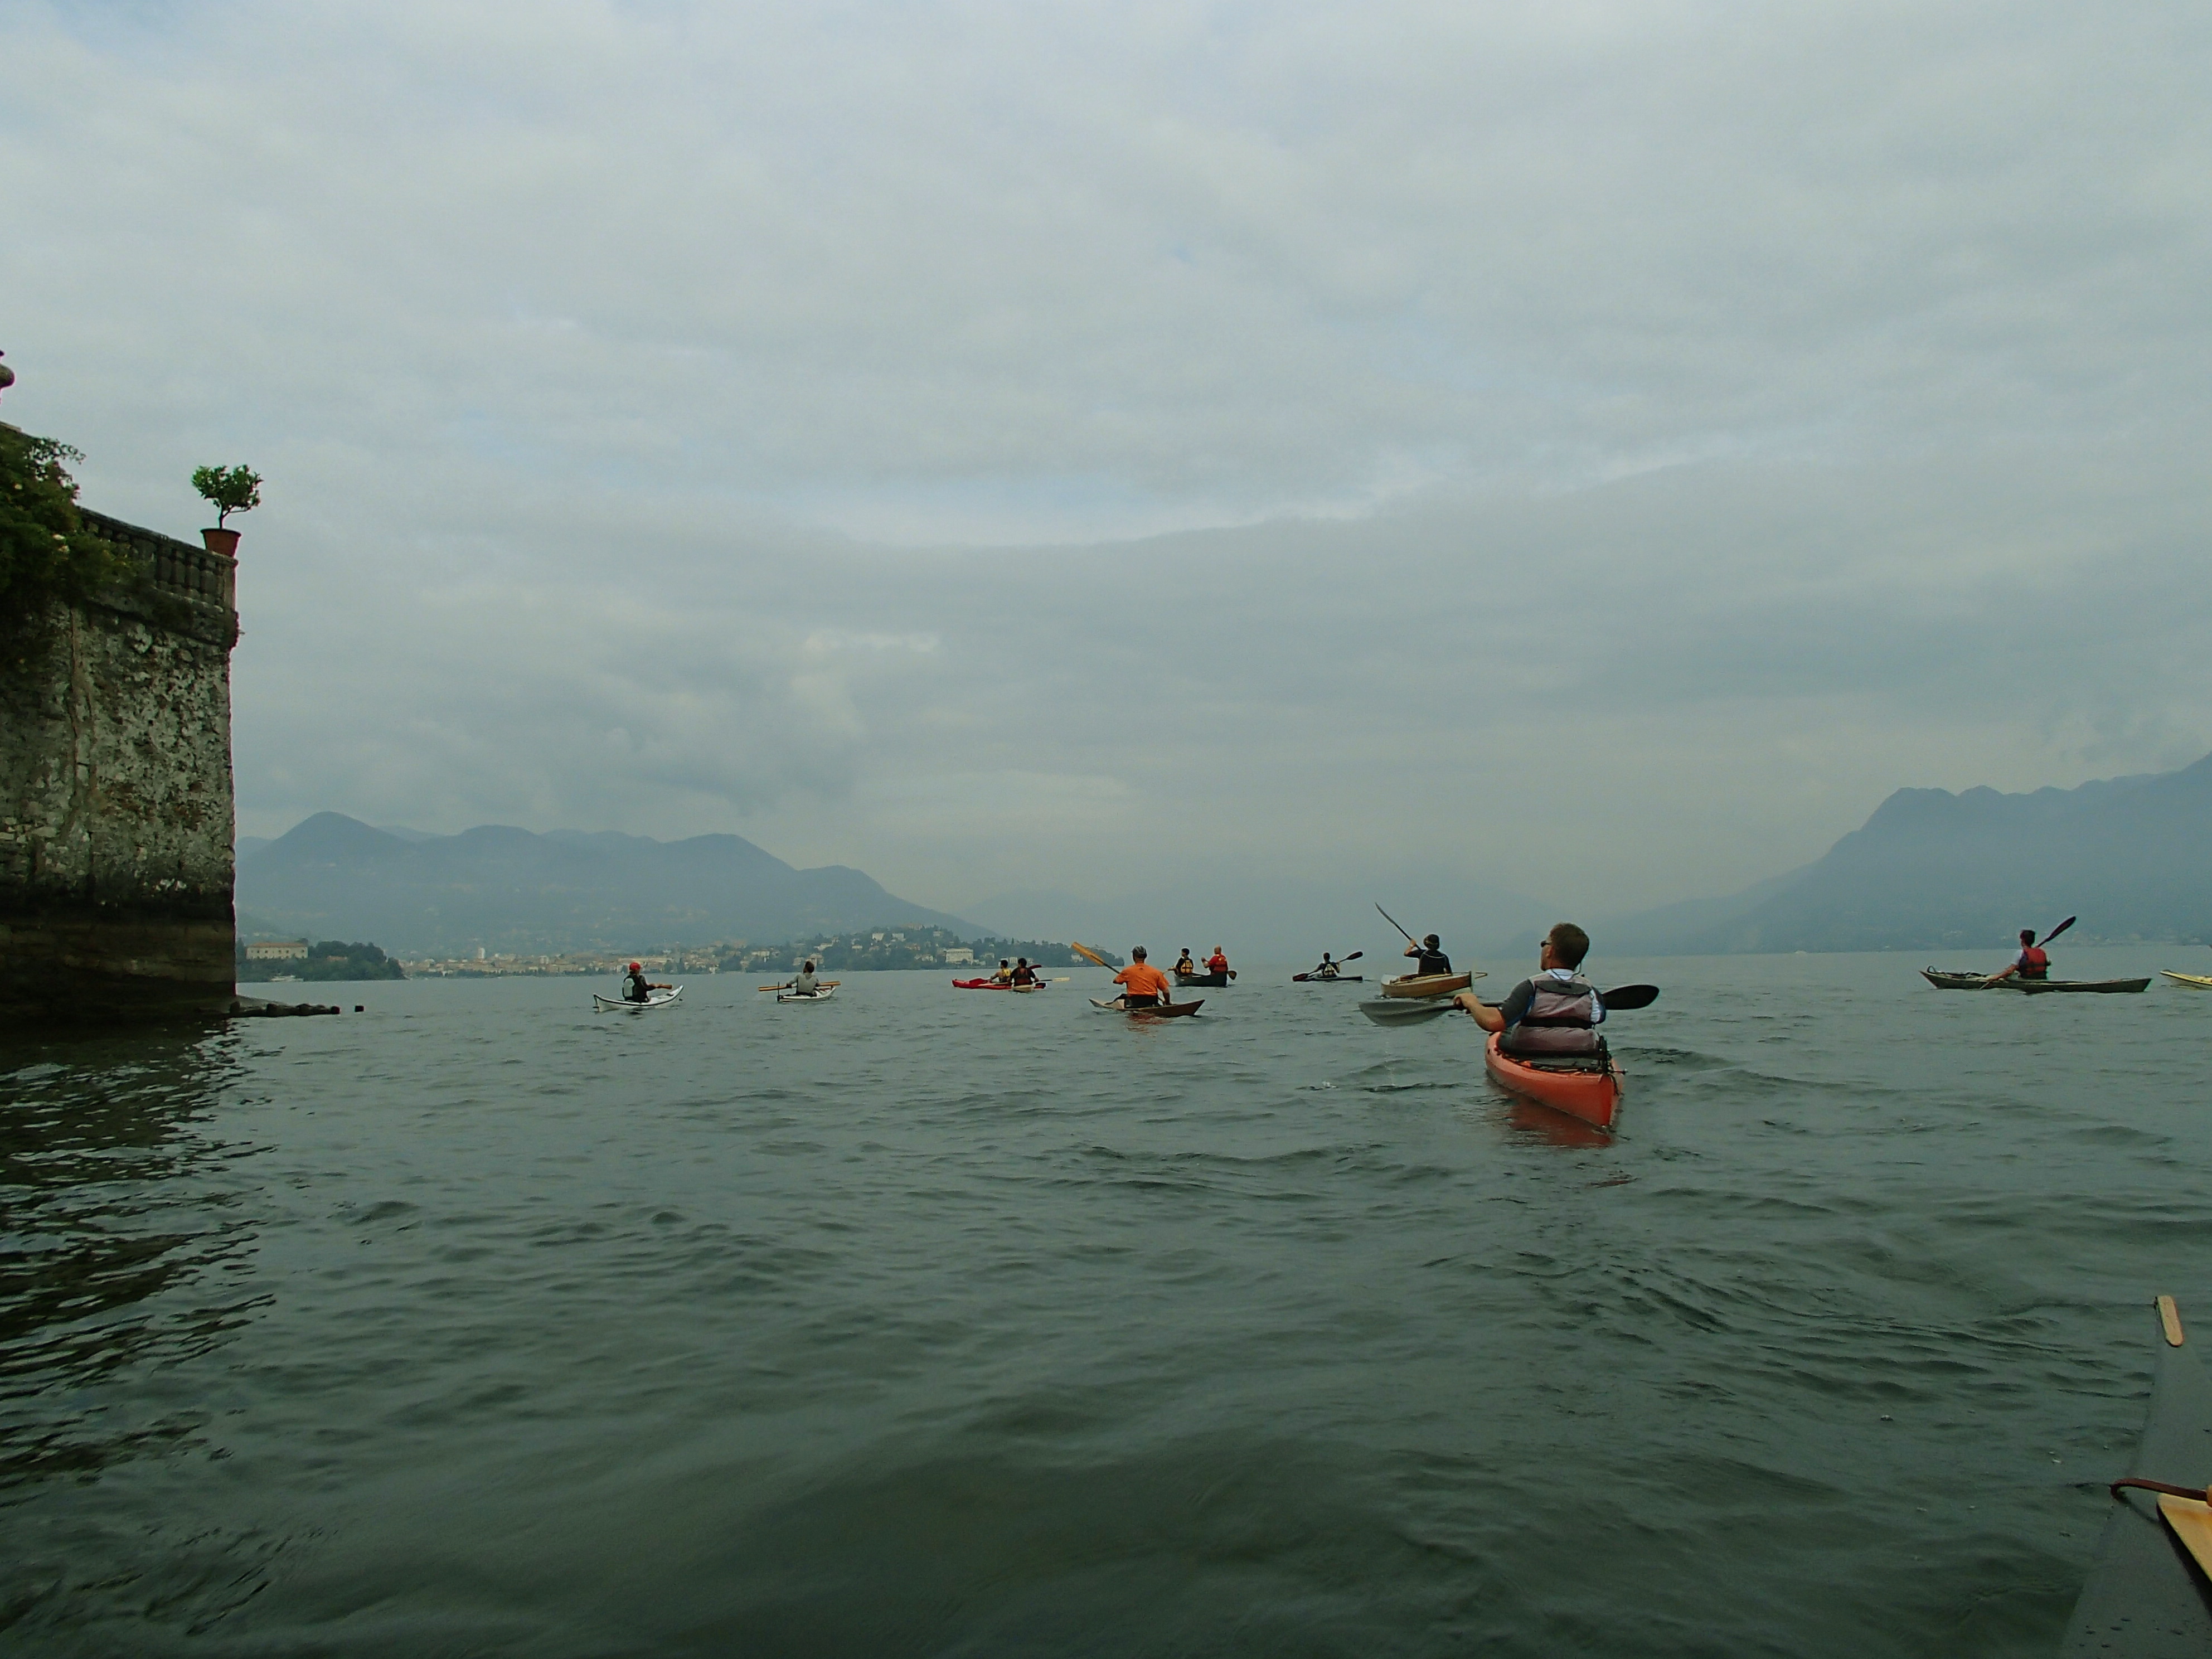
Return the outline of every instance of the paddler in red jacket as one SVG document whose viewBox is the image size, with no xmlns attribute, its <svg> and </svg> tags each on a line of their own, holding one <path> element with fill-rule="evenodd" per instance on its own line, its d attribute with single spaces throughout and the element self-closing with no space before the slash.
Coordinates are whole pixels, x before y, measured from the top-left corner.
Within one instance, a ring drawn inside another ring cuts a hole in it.
<svg viewBox="0 0 2212 1659">
<path fill-rule="evenodd" d="M 1125 1007 L 1165 1006 L 1171 1003 L 1171 985 L 1167 975 L 1147 963 L 1146 947 L 1139 945 L 1132 948 L 1130 964 L 1116 974 L 1113 982 L 1125 987 L 1122 999 Z"/>
<path fill-rule="evenodd" d="M 1993 984 L 2015 975 L 2025 981 L 2045 981 L 2049 975 L 2049 959 L 2046 952 L 2037 945 L 2034 929 L 2021 930 L 2019 937 L 2021 948 L 2011 964 L 1996 975 L 1989 977 L 1987 983 Z"/>
<path fill-rule="evenodd" d="M 1207 961 L 1206 969 L 1209 975 L 1225 975 L 1229 973 L 1229 961 L 1222 946 L 1218 944 Z"/>
</svg>

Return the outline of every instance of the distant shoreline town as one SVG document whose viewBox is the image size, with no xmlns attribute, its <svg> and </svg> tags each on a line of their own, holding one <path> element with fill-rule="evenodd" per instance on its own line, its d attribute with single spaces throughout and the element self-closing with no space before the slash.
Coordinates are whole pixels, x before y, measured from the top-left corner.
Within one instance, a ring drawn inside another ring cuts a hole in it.
<svg viewBox="0 0 2212 1659">
<path fill-rule="evenodd" d="M 264 940 L 240 945 L 238 978 L 258 982 L 344 979 L 616 975 L 635 960 L 649 973 L 758 973 L 794 970 L 809 959 L 824 972 L 988 968 L 1022 957 L 1043 967 L 1068 967 L 1080 961 L 1067 945 L 1058 942 L 993 938 L 965 939 L 943 927 L 913 925 L 817 935 L 769 945 L 756 945 L 743 939 L 697 945 L 662 944 L 647 950 L 576 951 L 556 954 L 501 953 L 481 949 L 471 957 L 392 959 L 375 945 Z"/>
</svg>

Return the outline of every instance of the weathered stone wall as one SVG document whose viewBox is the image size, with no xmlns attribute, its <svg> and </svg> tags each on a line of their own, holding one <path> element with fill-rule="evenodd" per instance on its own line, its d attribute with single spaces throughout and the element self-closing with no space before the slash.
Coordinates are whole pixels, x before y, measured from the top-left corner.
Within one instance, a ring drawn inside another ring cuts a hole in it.
<svg viewBox="0 0 2212 1659">
<path fill-rule="evenodd" d="M 92 527 L 132 550 L 144 579 L 135 589 L 11 624 L 0 655 L 0 1021 L 47 1020 L 58 1016 L 108 1021 L 228 1009 L 234 989 L 233 806 L 228 658 L 236 636 L 234 561 L 183 542 L 88 513 Z"/>
</svg>

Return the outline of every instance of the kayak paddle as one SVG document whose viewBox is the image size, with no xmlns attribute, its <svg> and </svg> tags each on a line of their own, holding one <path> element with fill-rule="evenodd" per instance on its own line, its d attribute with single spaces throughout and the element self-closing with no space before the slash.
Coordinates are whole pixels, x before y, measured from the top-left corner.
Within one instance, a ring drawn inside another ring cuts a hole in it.
<svg viewBox="0 0 2212 1659">
<path fill-rule="evenodd" d="M 1360 1004 L 1361 1011 L 1374 1023 L 1384 1025 L 1416 1024 L 1459 1010 L 1454 999 L 1395 1000 L 1388 998 Z M 1629 985 L 1598 993 L 1608 1013 L 1617 1011 L 1626 1012 L 1648 1007 L 1657 1000 L 1661 991 L 1655 985 Z"/>
<path fill-rule="evenodd" d="M 2042 945 L 2045 945 L 2071 927 L 2078 918 L 2075 916 L 2069 916 L 2051 931 L 2039 943 L 2038 948 Z"/>
<path fill-rule="evenodd" d="M 1419 944 L 1417 940 L 1390 916 L 1389 913 L 1381 907 L 1379 902 L 1375 905 L 1378 911 L 1393 927 L 1407 939 L 1409 944 Z"/>
<path fill-rule="evenodd" d="M 1070 940 L 1071 949 L 1097 965 L 1110 969 L 1112 965 L 1104 960 L 1101 955 L 1077 941 Z"/>
</svg>

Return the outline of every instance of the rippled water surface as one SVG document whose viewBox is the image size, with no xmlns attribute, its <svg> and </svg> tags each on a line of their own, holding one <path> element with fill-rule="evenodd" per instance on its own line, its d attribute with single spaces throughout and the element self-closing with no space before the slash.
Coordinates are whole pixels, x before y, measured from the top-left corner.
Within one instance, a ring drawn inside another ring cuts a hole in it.
<svg viewBox="0 0 2212 1659">
<path fill-rule="evenodd" d="M 1357 1016 L 1357 992 L 1252 970 L 1194 1020 L 1144 1027 L 1091 1009 L 1079 981 L 1030 999 L 954 992 L 936 975 L 853 975 L 830 1005 L 780 1008 L 735 977 L 699 978 L 666 1013 L 593 1016 L 582 981 L 343 987 L 366 1014 L 7 1051 L 0 1338 L 0 1646 L 55 1654 L 1996 1654 L 2046 1650 L 2062 1630 L 2144 1408 L 2155 1291 L 2212 1324 L 2206 1082 L 2212 994 L 2085 999 L 1937 994 L 1886 956 L 1594 963 L 1600 982 L 1659 981 L 1661 1003 L 1614 1022 L 1630 1095 L 1610 1141 L 1497 1092 L 1465 1020 L 1386 1032 Z M 2212 962 L 2181 949 L 2068 951 L 2060 969 L 2084 976 Z"/>
</svg>

